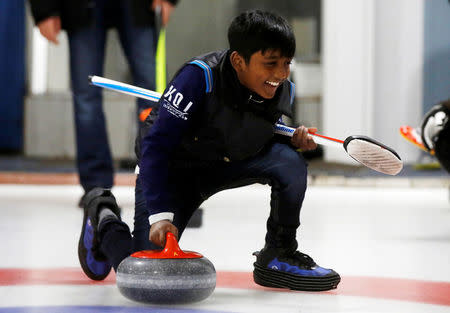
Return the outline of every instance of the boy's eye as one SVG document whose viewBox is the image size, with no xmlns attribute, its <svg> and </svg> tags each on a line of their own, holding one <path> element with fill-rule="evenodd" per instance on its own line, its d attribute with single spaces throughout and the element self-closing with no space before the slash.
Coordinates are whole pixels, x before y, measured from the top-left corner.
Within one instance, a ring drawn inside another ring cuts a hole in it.
<svg viewBox="0 0 450 313">
<path fill-rule="evenodd" d="M 276 64 L 275 60 L 274 62 L 267 62 L 266 65 L 269 66 L 275 66 Z"/>
</svg>

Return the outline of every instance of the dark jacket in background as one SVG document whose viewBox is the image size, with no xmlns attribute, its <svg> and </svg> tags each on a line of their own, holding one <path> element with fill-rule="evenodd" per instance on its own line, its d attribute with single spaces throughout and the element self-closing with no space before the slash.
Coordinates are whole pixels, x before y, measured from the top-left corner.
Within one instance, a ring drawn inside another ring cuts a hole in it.
<svg viewBox="0 0 450 313">
<path fill-rule="evenodd" d="M 91 25 L 93 16 L 93 11 L 95 7 L 95 0 L 30 0 L 32 14 L 36 24 L 51 16 L 61 16 L 62 28 L 68 31 L 71 31 Z M 152 0 L 127 0 L 131 4 L 135 26 L 154 26 L 154 14 L 151 8 Z M 176 5 L 179 0 L 166 0 Z"/>
</svg>

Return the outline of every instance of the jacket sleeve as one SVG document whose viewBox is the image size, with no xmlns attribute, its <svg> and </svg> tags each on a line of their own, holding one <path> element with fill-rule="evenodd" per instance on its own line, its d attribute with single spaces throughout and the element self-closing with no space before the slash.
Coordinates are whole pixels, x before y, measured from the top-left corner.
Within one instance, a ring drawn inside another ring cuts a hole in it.
<svg viewBox="0 0 450 313">
<path fill-rule="evenodd" d="M 29 0 L 33 17 L 36 25 L 47 18 L 53 16 L 59 16 L 61 13 L 61 9 L 60 0 Z"/>
<path fill-rule="evenodd" d="M 203 104 L 206 86 L 204 72 L 200 67 L 193 65 L 186 65 L 177 75 L 168 86 L 159 101 L 159 114 L 155 122 L 143 139 L 141 145 L 142 150 L 139 166 L 139 174 L 142 184 L 151 222 L 154 214 L 159 217 L 161 213 L 175 215 L 179 209 L 173 201 L 175 192 L 168 181 L 169 163 L 176 149 L 179 148 L 183 135 L 193 126 L 194 115 L 199 111 Z"/>
</svg>

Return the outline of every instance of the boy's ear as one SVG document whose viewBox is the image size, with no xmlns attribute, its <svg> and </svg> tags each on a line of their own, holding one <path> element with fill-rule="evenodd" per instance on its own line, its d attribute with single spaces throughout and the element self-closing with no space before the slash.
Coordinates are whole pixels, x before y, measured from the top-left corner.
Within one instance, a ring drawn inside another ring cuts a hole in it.
<svg viewBox="0 0 450 313">
<path fill-rule="evenodd" d="M 233 51 L 230 56 L 230 60 L 233 67 L 236 71 L 239 71 L 243 69 L 243 66 L 245 62 L 244 58 L 236 51 Z"/>
</svg>

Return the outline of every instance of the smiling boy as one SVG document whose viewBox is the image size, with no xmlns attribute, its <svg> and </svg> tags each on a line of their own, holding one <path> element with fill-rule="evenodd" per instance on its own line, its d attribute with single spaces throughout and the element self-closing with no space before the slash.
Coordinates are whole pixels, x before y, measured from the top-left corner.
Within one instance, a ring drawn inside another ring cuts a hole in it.
<svg viewBox="0 0 450 313">
<path fill-rule="evenodd" d="M 111 265 L 116 269 L 120 262 L 133 251 L 156 248 L 164 245 L 166 232 L 171 232 L 180 238 L 191 216 L 204 200 L 222 190 L 244 186 L 255 183 L 271 185 L 270 211 L 264 248 L 256 254 L 254 277 L 256 283 L 267 286 L 300 290 L 318 291 L 336 288 L 341 278 L 335 271 L 320 267 L 307 255 L 297 251 L 296 231 L 300 224 L 299 216 L 307 185 L 307 169 L 305 160 L 296 149 L 308 150 L 317 148 L 306 127 L 297 128 L 290 142 L 274 135 L 273 125 L 284 115 L 290 116 L 294 95 L 294 85 L 288 80 L 291 60 L 295 52 L 295 39 L 289 24 L 281 17 L 269 12 L 255 10 L 243 13 L 233 20 L 228 31 L 230 49 L 208 53 L 186 62 L 175 75 L 160 100 L 158 109 L 154 109 L 146 119 L 136 144 L 140 172 L 136 181 L 135 197 L 136 201 L 133 239 L 126 225 L 120 219 L 113 196 L 109 191 L 99 190 L 93 192 L 86 208 L 80 244 L 80 261 L 87 275 L 94 279 L 104 279 Z M 94 233 L 92 244 L 81 244 L 89 232 Z M 95 258 L 86 257 L 91 251 Z"/>
</svg>

